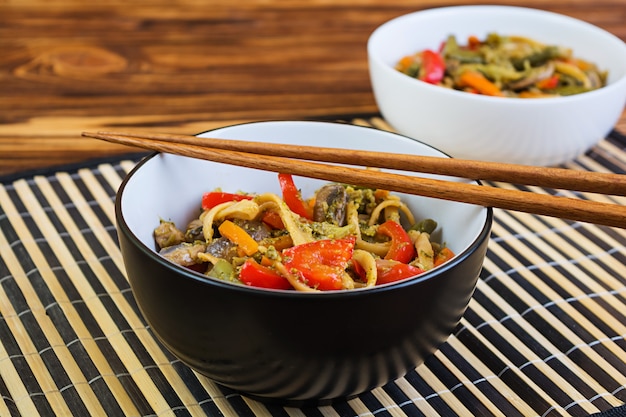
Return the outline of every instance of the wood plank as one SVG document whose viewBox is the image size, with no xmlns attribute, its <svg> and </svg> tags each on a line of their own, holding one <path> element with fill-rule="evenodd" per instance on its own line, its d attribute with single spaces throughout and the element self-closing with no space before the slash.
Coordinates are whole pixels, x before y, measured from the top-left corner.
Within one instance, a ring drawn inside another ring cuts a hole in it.
<svg viewBox="0 0 626 417">
<path fill-rule="evenodd" d="M 394 17 L 423 8 L 473 3 L 469 1 L 423 1 L 418 5 L 407 0 L 378 1 L 372 0 L 213 1 L 209 4 L 199 0 L 155 1 L 130 3 L 118 0 L 102 3 L 84 2 L 80 0 L 7 0 L 0 4 L 0 175 L 123 153 L 129 149 L 80 139 L 80 131 L 133 127 L 148 130 L 192 134 L 216 127 L 252 120 L 326 118 L 335 119 L 357 114 L 375 114 L 378 110 L 371 91 L 367 66 L 366 45 L 370 33 L 380 24 Z M 506 4 L 543 8 L 586 20 L 626 39 L 626 8 L 622 0 L 581 1 L 557 0 L 549 2 L 531 0 L 500 2 Z M 618 129 L 626 132 L 626 113 L 618 122 Z"/>
</svg>

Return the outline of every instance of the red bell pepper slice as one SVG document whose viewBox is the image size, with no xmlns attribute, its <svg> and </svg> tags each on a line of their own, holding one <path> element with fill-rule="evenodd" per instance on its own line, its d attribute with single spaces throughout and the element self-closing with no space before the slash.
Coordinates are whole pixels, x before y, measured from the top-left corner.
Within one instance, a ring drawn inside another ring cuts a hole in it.
<svg viewBox="0 0 626 417">
<path fill-rule="evenodd" d="M 300 192 L 295 185 L 292 176 L 289 174 L 279 173 L 278 177 L 280 185 L 282 191 L 283 199 L 291 211 L 308 220 L 312 220 L 313 217 L 311 208 L 307 206 L 305 202 L 302 200 Z"/>
<path fill-rule="evenodd" d="M 266 266 L 260 264 L 251 258 L 248 258 L 241 268 L 239 278 L 245 285 L 270 289 L 292 289 L 292 287 L 288 280 L 272 269 Z"/>
<path fill-rule="evenodd" d="M 367 273 L 363 266 L 354 260 L 351 265 L 352 266 L 352 270 L 357 277 L 359 279 L 363 281 L 367 280 Z"/>
<path fill-rule="evenodd" d="M 282 253 L 284 265 L 292 272 L 297 274 L 300 279 L 309 286 L 322 290 L 337 290 L 342 289 L 343 275 L 352 256 L 356 240 L 355 236 L 341 239 L 328 239 L 313 241 L 286 249 Z"/>
<path fill-rule="evenodd" d="M 418 275 L 424 272 L 422 269 L 411 265 L 391 260 L 378 259 L 376 260 L 377 272 L 377 279 L 376 284 L 379 285 L 394 282 Z"/>
<path fill-rule="evenodd" d="M 541 80 L 536 83 L 536 86 L 540 89 L 545 90 L 554 89 L 558 86 L 560 79 L 560 78 L 559 74 L 554 74 L 554 75 L 548 78 Z"/>
<path fill-rule="evenodd" d="M 422 52 L 422 68 L 420 71 L 419 79 L 428 83 L 437 84 L 443 80 L 445 73 L 445 62 L 441 55 L 434 51 L 427 49 Z"/>
<path fill-rule="evenodd" d="M 415 248 L 408 234 L 400 224 L 392 220 L 389 220 L 378 227 L 378 233 L 385 235 L 391 238 L 391 246 L 384 259 L 397 261 L 407 264 L 415 257 Z"/>
<path fill-rule="evenodd" d="M 230 193 L 213 191 L 204 193 L 202 199 L 202 207 L 204 210 L 208 210 L 222 203 L 232 201 L 239 201 L 248 199 L 252 199 L 253 197 L 249 195 Z"/>
<path fill-rule="evenodd" d="M 279 230 L 285 228 L 281 216 L 278 212 L 272 211 L 266 211 L 263 215 L 261 220 L 267 225 L 274 229 Z"/>
</svg>

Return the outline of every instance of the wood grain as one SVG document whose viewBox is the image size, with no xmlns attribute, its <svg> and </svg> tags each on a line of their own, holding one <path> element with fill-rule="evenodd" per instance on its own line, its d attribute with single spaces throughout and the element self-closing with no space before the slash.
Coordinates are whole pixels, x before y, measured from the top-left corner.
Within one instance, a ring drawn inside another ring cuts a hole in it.
<svg viewBox="0 0 626 417">
<path fill-rule="evenodd" d="M 128 152 L 129 148 L 81 138 L 81 131 L 137 129 L 192 134 L 217 127 L 251 120 L 324 118 L 337 119 L 360 114 L 374 114 L 378 111 L 370 88 L 365 46 L 370 33 L 385 20 L 419 9 L 472 2 L 420 1 L 329 0 L 241 1 L 161 0 L 146 2 L 109 1 L 105 3 L 76 0 L 0 0 L 0 175 Z M 542 8 L 586 20 L 626 40 L 626 7 L 623 0 L 554 0 L 550 2 L 531 0 L 496 3 Z M 626 112 L 616 127 L 626 133 Z"/>
</svg>

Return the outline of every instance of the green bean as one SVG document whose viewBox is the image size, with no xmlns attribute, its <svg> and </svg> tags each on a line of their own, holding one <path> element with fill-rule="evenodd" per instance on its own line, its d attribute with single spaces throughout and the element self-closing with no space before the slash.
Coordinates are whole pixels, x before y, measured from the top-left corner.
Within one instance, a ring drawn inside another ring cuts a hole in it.
<svg viewBox="0 0 626 417">
<path fill-rule="evenodd" d="M 526 63 L 532 67 L 542 66 L 550 60 L 563 56 L 562 55 L 559 48 L 555 46 L 548 46 L 540 51 L 536 52 L 524 57 L 518 58 L 512 58 L 511 61 L 512 64 L 516 70 L 521 71 L 525 69 Z"/>
<path fill-rule="evenodd" d="M 428 218 L 422 220 L 411 227 L 410 230 L 414 230 L 419 232 L 421 233 L 426 232 L 424 233 L 432 234 L 437 227 L 437 222 L 432 219 Z"/>
<path fill-rule="evenodd" d="M 564 85 L 566 86 L 561 86 L 557 87 L 553 92 L 562 96 L 566 96 L 578 94 L 586 92 L 591 91 L 590 89 L 583 86 L 577 85 Z"/>
<path fill-rule="evenodd" d="M 235 282 L 237 281 L 235 268 L 227 260 L 220 258 L 217 261 L 209 271 L 207 271 L 206 275 L 215 278 L 226 281 L 230 281 Z"/>
<path fill-rule="evenodd" d="M 485 63 L 481 53 L 477 51 L 459 48 L 457 41 L 455 36 L 452 35 L 447 38 L 442 50 L 442 54 L 445 58 L 458 60 L 459 62 L 464 64 L 469 63 L 477 63 L 475 64 Z"/>
</svg>

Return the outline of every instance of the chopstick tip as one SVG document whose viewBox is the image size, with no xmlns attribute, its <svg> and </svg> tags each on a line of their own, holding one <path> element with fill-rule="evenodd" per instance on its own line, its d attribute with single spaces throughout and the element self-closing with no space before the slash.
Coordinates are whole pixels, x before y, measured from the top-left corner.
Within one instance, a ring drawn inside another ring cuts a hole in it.
<svg viewBox="0 0 626 417">
<path fill-rule="evenodd" d="M 83 131 L 81 134 L 81 136 L 86 137 L 97 138 L 101 138 L 103 134 L 103 132 L 95 132 Z"/>
<path fill-rule="evenodd" d="M 80 136 L 87 137 L 98 139 L 107 140 L 111 139 L 112 136 L 116 136 L 116 133 L 104 131 L 91 132 L 87 131 L 83 131 Z"/>
</svg>

